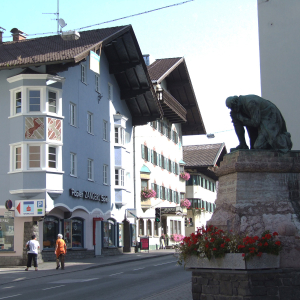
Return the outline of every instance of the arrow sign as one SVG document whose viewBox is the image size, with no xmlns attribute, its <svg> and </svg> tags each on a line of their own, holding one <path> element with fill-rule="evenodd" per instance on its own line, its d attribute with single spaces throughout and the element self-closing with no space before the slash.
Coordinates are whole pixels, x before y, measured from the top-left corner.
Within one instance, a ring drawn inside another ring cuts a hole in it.
<svg viewBox="0 0 300 300">
<path fill-rule="evenodd" d="M 21 209 L 20 205 L 21 207 L 21 203 L 20 202 L 16 208 L 19 214 L 20 214 Z"/>
</svg>

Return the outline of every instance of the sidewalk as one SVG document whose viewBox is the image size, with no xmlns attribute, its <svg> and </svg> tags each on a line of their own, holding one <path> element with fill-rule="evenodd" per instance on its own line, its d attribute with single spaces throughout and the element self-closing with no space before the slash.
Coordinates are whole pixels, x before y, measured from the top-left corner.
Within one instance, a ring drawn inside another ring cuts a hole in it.
<svg viewBox="0 0 300 300">
<path fill-rule="evenodd" d="M 102 256 L 78 260 L 76 261 L 68 261 L 68 258 L 66 254 L 65 268 L 64 273 L 66 273 L 88 269 L 97 268 L 129 262 L 134 261 L 149 259 L 157 257 L 175 255 L 175 249 L 161 249 L 159 250 L 153 250 L 148 253 L 148 251 L 136 253 L 124 253 L 123 255 L 109 256 Z M 9 274 L 14 275 L 18 274 L 19 278 L 14 279 L 17 280 L 25 280 L 55 275 L 57 275 L 56 264 L 53 260 L 53 262 L 45 262 L 38 265 L 38 272 L 34 271 L 34 267 L 31 267 L 27 273 L 26 271 L 26 277 L 22 276 L 24 275 L 26 266 L 4 267 L 0 267 L 0 286 L 11 282 L 12 278 Z"/>
</svg>

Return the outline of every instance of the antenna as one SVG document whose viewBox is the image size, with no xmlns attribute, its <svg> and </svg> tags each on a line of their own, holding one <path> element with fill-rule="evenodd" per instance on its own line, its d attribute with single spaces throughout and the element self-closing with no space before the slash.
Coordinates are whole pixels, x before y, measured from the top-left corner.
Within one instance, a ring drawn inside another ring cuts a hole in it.
<svg viewBox="0 0 300 300">
<path fill-rule="evenodd" d="M 56 20 L 57 22 L 57 34 L 60 34 L 62 30 L 60 32 L 59 27 L 60 25 L 62 29 L 63 28 L 67 25 L 63 19 L 61 18 L 59 18 L 59 0 L 57 0 L 57 12 L 55 13 L 41 13 L 44 14 L 54 14 L 56 15 L 56 19 L 52 19 L 52 20 Z"/>
</svg>

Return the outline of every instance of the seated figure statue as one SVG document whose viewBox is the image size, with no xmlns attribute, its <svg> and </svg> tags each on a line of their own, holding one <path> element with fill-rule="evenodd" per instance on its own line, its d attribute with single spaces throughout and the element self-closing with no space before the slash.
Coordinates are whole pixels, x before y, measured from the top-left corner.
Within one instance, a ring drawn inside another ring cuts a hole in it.
<svg viewBox="0 0 300 300">
<path fill-rule="evenodd" d="M 244 96 L 238 96 L 228 97 L 226 100 L 226 106 L 231 109 L 230 113 L 235 130 L 240 143 L 236 148 L 232 148 L 231 151 L 242 149 L 249 149 L 246 143 L 244 125 L 248 132 L 250 140 L 250 149 L 271 149 L 286 152 L 292 149 L 291 135 L 287 130 L 285 121 L 277 107 L 271 102 L 256 95 L 246 95 Z"/>
</svg>

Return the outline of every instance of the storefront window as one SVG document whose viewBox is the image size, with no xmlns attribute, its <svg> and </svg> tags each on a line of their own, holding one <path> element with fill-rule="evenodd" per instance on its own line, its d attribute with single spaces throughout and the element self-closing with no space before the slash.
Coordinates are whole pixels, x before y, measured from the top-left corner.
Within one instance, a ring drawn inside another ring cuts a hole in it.
<svg viewBox="0 0 300 300">
<path fill-rule="evenodd" d="M 103 247 L 114 247 L 115 245 L 115 223 L 113 220 L 109 220 L 105 222 L 103 222 Z"/>
<path fill-rule="evenodd" d="M 147 234 L 148 236 L 152 236 L 152 225 L 151 220 L 147 220 Z"/>
<path fill-rule="evenodd" d="M 59 228 L 59 219 L 55 217 L 54 217 L 49 216 L 45 217 L 43 224 L 43 248 L 46 249 L 51 248 L 55 248 L 55 245 L 58 232 Z"/>
<path fill-rule="evenodd" d="M 81 219 L 72 219 L 72 248 L 81 247 L 83 247 L 83 220 Z"/>
<path fill-rule="evenodd" d="M 72 241 L 72 225 L 71 220 L 64 220 L 64 239 L 66 243 L 67 247 L 67 248 L 71 248 L 72 246 L 71 239 Z"/>
<path fill-rule="evenodd" d="M 143 219 L 139 219 L 139 235 L 143 236 L 144 234 L 144 220 Z"/>
<path fill-rule="evenodd" d="M 14 249 L 14 218 L 5 218 L 2 216 L 0 216 L 0 251 L 13 251 Z"/>
<path fill-rule="evenodd" d="M 124 225 L 122 224 L 118 224 L 119 228 L 118 226 L 118 245 L 119 247 L 123 247 L 124 245 L 123 241 L 124 231 Z"/>
<path fill-rule="evenodd" d="M 134 247 L 136 246 L 136 225 L 134 224 L 130 224 L 131 228 L 131 246 Z"/>
</svg>

